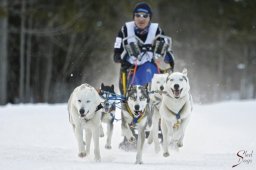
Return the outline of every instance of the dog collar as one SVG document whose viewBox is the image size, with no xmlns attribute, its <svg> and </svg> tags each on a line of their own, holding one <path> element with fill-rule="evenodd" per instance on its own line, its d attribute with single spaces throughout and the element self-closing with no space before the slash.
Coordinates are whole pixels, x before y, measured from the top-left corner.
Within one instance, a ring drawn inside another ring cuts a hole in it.
<svg viewBox="0 0 256 170">
<path fill-rule="evenodd" d="M 102 104 L 99 104 L 96 108 L 95 113 L 101 109 L 103 108 Z M 88 119 L 84 118 L 85 121 L 87 122 L 92 119 Z"/>
<path fill-rule="evenodd" d="M 185 102 L 182 107 L 178 112 L 178 113 L 173 112 L 172 110 L 167 107 L 166 107 L 170 112 L 171 114 L 175 115 L 176 119 L 179 120 L 181 116 L 181 114 L 180 116 L 181 112 L 184 108 L 186 104 L 186 102 Z"/>
<path fill-rule="evenodd" d="M 132 123 L 129 125 L 132 126 L 140 122 L 145 115 L 145 109 L 143 112 L 139 112 L 142 113 L 137 117 L 136 118 L 130 109 L 128 105 L 128 103 L 125 103 L 126 108 L 128 112 L 133 119 Z"/>
<path fill-rule="evenodd" d="M 103 108 L 102 104 L 99 104 L 96 108 L 95 112 L 96 112 Z"/>
</svg>

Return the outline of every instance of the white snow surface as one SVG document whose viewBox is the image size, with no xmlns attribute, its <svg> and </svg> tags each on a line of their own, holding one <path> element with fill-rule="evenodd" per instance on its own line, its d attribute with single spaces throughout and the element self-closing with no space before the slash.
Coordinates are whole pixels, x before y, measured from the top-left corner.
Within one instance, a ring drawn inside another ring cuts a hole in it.
<svg viewBox="0 0 256 170">
<path fill-rule="evenodd" d="M 107 151 L 104 147 L 106 138 L 100 138 L 101 162 L 94 162 L 93 147 L 91 153 L 88 157 L 82 158 L 77 157 L 77 146 L 73 131 L 68 120 L 67 104 L 61 104 L 54 105 L 44 104 L 34 104 L 8 105 L 0 107 L 0 170 L 104 170 L 189 170 L 197 170 L 248 169 L 256 169 L 256 132 L 256 101 L 232 101 L 208 105 L 195 105 L 192 116 L 185 135 L 184 142 L 184 146 L 178 151 L 171 151 L 170 156 L 166 158 L 162 156 L 162 150 L 159 154 L 154 153 L 154 146 L 146 143 L 144 147 L 143 160 L 144 164 L 140 165 L 135 164 L 136 152 L 126 152 L 118 148 L 119 143 L 122 141 L 120 121 L 114 123 L 114 133 L 112 143 L 112 149 Z M 243 162 L 232 169 L 232 165 L 239 163 L 239 157 L 236 155 L 239 150 L 245 150 L 249 152 L 253 152 L 250 163 Z M 120 118 L 120 111 L 115 114 Z"/>
</svg>

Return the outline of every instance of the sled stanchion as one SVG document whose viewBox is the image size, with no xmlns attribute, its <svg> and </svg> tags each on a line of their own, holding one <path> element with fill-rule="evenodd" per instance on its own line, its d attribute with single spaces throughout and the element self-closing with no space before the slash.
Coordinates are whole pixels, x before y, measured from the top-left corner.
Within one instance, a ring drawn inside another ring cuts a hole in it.
<svg viewBox="0 0 256 170">
<path fill-rule="evenodd" d="M 137 70 L 138 65 L 137 64 L 137 60 L 136 60 L 133 74 L 132 80 L 129 86 L 131 86 L 134 82 L 135 75 Z"/>
<path fill-rule="evenodd" d="M 124 71 L 122 74 L 122 84 L 123 88 L 122 91 L 123 89 L 123 94 L 126 94 L 126 74 Z"/>
</svg>

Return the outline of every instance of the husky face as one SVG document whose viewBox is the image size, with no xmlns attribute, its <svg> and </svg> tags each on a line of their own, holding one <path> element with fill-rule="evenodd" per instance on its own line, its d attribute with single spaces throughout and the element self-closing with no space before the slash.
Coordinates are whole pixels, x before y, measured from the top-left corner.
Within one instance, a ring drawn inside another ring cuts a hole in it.
<svg viewBox="0 0 256 170">
<path fill-rule="evenodd" d="M 178 72 L 175 72 L 169 75 L 166 80 L 165 89 L 168 94 L 172 97 L 176 98 L 177 99 L 185 96 L 189 90 L 190 89 L 189 82 L 187 75 L 187 71 L 185 68 L 182 73 Z"/>
<path fill-rule="evenodd" d="M 85 84 L 76 89 L 75 93 L 75 106 L 79 114 L 80 118 L 87 119 L 89 120 L 90 119 L 94 116 L 97 106 L 101 103 L 101 100 L 98 94 L 94 88 L 86 85 L 87 84 Z"/>
<path fill-rule="evenodd" d="M 129 107 L 131 110 L 135 115 L 136 116 L 140 115 L 140 113 L 144 111 L 147 105 L 148 101 L 148 95 L 146 87 L 138 85 L 134 86 L 132 86 L 128 91 L 128 103 Z"/>
<path fill-rule="evenodd" d="M 101 97 L 105 99 L 104 104 L 103 102 L 104 111 L 108 113 L 112 111 L 113 110 L 115 110 L 115 105 L 114 100 L 111 100 L 111 98 L 115 97 L 114 85 L 108 86 L 109 85 L 104 85 L 102 82 L 101 86 L 100 93 L 99 93 Z"/>
<path fill-rule="evenodd" d="M 151 87 L 151 91 L 156 91 L 163 92 L 164 90 L 164 85 L 166 81 L 166 79 L 168 75 L 169 74 L 154 74 L 153 78 L 152 79 Z"/>
</svg>

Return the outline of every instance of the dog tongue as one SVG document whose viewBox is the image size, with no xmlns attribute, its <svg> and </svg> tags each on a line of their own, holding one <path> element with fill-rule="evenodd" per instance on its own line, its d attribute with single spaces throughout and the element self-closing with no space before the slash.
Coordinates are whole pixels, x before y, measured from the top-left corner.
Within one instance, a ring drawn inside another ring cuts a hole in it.
<svg viewBox="0 0 256 170">
<path fill-rule="evenodd" d="M 175 90 L 174 93 L 175 96 L 179 96 L 180 91 L 179 90 Z"/>
</svg>

